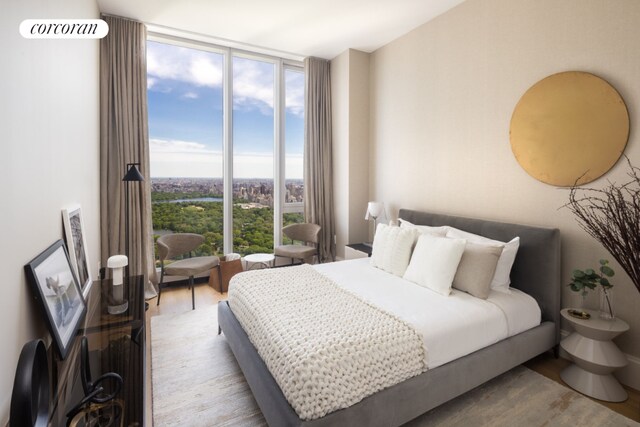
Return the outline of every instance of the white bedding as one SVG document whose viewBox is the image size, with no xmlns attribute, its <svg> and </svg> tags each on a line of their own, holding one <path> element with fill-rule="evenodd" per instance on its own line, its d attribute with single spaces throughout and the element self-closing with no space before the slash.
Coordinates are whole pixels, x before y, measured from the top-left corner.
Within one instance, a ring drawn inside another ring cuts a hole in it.
<svg viewBox="0 0 640 427">
<path fill-rule="evenodd" d="M 509 293 L 492 291 L 487 300 L 478 299 L 466 293 L 453 289 L 448 298 L 430 290 L 371 266 L 368 258 L 354 260 L 315 265 L 316 270 L 333 280 L 340 286 L 360 296 L 367 301 L 409 323 L 422 335 L 425 352 L 425 361 L 427 368 L 431 369 L 517 334 L 540 324 L 542 312 L 534 298 L 512 287 Z"/>
<path fill-rule="evenodd" d="M 235 275 L 230 282 L 228 301 L 231 309 L 286 398 L 301 419 L 311 420 L 352 405 L 376 392 L 418 375 L 426 370 L 422 338 L 418 331 L 405 321 L 361 299 L 308 265 L 306 264 L 280 269 L 262 269 Z"/>
</svg>

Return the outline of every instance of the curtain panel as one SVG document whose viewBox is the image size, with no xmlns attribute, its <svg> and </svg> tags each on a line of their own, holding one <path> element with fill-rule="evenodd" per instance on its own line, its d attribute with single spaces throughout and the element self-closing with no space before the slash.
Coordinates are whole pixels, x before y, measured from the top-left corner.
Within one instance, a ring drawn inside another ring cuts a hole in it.
<svg viewBox="0 0 640 427">
<path fill-rule="evenodd" d="M 334 239 L 335 231 L 332 190 L 333 186 L 332 147 L 331 97 L 330 74 L 330 63 L 326 60 L 311 57 L 305 59 L 305 139 L 304 162 L 304 203 L 305 221 L 317 224 L 322 227 L 319 242 L 319 256 L 321 260 L 334 260 L 336 252 Z"/>
<path fill-rule="evenodd" d="M 150 281 L 157 283 L 154 261 L 152 233 L 147 105 L 146 29 L 143 23 L 117 17 L 102 15 L 109 26 L 109 34 L 101 40 L 100 51 L 100 149 L 101 255 L 102 265 L 106 266 L 107 257 L 117 254 L 124 254 L 127 243 L 125 239 L 125 185 L 129 185 L 129 263 L 131 275 L 145 275 L 145 293 L 147 298 L 155 296 L 156 292 Z M 127 163 L 139 163 L 144 182 L 123 182 Z"/>
</svg>

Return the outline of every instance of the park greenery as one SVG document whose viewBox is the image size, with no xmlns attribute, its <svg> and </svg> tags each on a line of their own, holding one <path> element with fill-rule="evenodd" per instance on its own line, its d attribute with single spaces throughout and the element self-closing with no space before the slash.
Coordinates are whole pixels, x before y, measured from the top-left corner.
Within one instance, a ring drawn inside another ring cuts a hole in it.
<svg viewBox="0 0 640 427">
<path fill-rule="evenodd" d="M 213 194 L 206 192 L 172 192 L 152 191 L 151 196 L 152 202 L 158 202 L 178 200 L 188 199 L 205 198 L 222 198 L 222 195 Z"/>
<path fill-rule="evenodd" d="M 193 199 L 212 196 L 195 193 L 170 193 L 152 192 L 152 216 L 154 233 L 156 240 L 159 235 L 172 232 L 177 233 L 193 233 L 202 234 L 205 238 L 204 243 L 193 254 L 197 256 L 210 255 L 223 256 L 223 202 L 195 201 L 166 203 L 173 200 Z M 234 201 L 233 212 L 233 251 L 244 255 L 255 253 L 273 253 L 273 209 L 269 207 L 253 208 L 246 208 Z M 283 218 L 283 225 L 303 222 L 303 215 L 299 213 L 284 213 Z"/>
</svg>

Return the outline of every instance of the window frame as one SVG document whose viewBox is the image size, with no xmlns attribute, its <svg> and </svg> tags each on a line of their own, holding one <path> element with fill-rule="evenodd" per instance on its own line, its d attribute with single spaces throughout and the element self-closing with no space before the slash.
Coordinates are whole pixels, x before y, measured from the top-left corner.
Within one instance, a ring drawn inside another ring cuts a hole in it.
<svg viewBox="0 0 640 427">
<path fill-rule="evenodd" d="M 273 241 L 274 247 L 282 244 L 283 213 L 303 212 L 303 203 L 285 203 L 286 186 L 285 176 L 285 115 L 285 69 L 291 69 L 304 73 L 304 63 L 300 60 L 274 56 L 263 53 L 253 52 L 249 50 L 219 45 L 206 41 L 206 37 L 198 36 L 199 40 L 162 32 L 159 28 L 147 31 L 147 40 L 187 48 L 202 50 L 223 55 L 223 80 L 222 84 L 223 98 L 223 246 L 223 253 L 233 252 L 233 94 L 233 58 L 236 57 L 273 63 L 275 72 L 274 81 L 274 158 L 273 189 L 274 193 L 273 214 L 274 227 L 273 232 Z"/>
</svg>

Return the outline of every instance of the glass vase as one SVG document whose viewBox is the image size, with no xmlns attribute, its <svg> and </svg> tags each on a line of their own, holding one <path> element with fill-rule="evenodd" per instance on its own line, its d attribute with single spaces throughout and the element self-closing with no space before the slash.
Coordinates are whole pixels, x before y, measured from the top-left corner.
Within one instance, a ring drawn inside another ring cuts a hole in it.
<svg viewBox="0 0 640 427">
<path fill-rule="evenodd" d="M 599 314 L 600 318 L 607 320 L 613 320 L 615 317 L 613 309 L 613 297 L 612 288 L 607 288 L 600 286 L 599 291 Z"/>
</svg>

